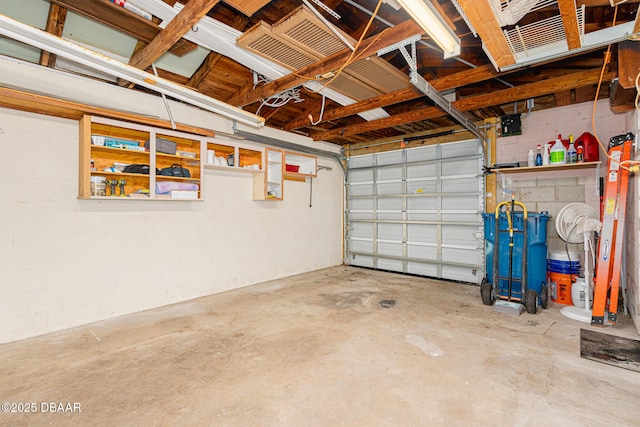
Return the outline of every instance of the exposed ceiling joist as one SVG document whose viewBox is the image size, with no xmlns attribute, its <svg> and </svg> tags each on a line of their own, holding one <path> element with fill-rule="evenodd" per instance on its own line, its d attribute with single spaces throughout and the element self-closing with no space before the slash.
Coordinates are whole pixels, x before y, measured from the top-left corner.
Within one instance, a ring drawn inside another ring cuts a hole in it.
<svg viewBox="0 0 640 427">
<path fill-rule="evenodd" d="M 494 92 L 470 97 L 458 100 L 452 103 L 456 108 L 463 112 L 486 107 L 554 93 L 561 90 L 565 90 L 597 84 L 600 78 L 601 69 L 593 69 L 523 85 Z M 388 118 L 326 131 L 312 133 L 311 137 L 315 140 L 328 140 L 386 128 L 390 126 L 395 126 L 446 115 L 439 107 L 428 107 L 395 115 Z M 609 81 L 616 76 L 616 72 L 605 72 L 603 81 Z"/>
<path fill-rule="evenodd" d="M 51 2 L 50 6 L 45 30 L 54 35 L 59 37 L 62 35 L 67 13 L 67 9 Z M 48 67 L 54 67 L 57 56 L 45 50 L 42 49 L 39 64 Z"/>
<path fill-rule="evenodd" d="M 352 53 L 352 49 L 346 48 L 331 56 L 299 69 L 296 73 L 292 73 L 252 90 L 248 90 L 241 94 L 232 98 L 228 102 L 239 107 L 245 106 L 305 83 L 316 76 L 335 71 L 340 68 Z M 378 34 L 363 40 L 361 49 L 356 53 L 360 59 L 373 55 L 380 49 L 406 39 L 423 31 L 414 21 L 409 20 L 393 28 L 389 28 Z"/>
<path fill-rule="evenodd" d="M 473 26 L 482 40 L 483 46 L 489 53 L 497 68 L 501 68 L 516 63 L 515 59 L 511 51 L 497 19 L 495 15 L 491 13 L 492 7 L 488 0 L 458 0 L 459 3 Z"/>
<path fill-rule="evenodd" d="M 211 9 L 220 0 L 191 0 L 165 28 L 143 49 L 135 53 L 129 61 L 129 65 L 142 69 L 147 68 L 164 54 Z"/>
<path fill-rule="evenodd" d="M 566 38 L 568 49 L 571 50 L 581 47 L 581 42 L 576 10 L 575 4 L 575 0 L 558 0 L 558 4 Z"/>
<path fill-rule="evenodd" d="M 122 32 L 143 42 L 149 43 L 161 32 L 161 28 L 155 23 L 140 16 L 122 7 L 116 5 L 112 2 L 108 0 L 96 0 L 92 1 L 82 0 L 51 0 L 51 3 L 73 11 L 94 21 L 99 22 L 109 27 Z M 168 49 L 174 54 L 179 57 L 197 48 L 197 44 L 184 40 L 178 41 Z"/>
<path fill-rule="evenodd" d="M 328 121 L 357 114 L 362 111 L 366 111 L 373 108 L 380 108 L 399 103 L 423 97 L 425 95 L 418 91 L 413 87 L 408 88 L 389 93 L 355 103 L 347 106 L 337 107 L 324 112 L 322 122 Z M 491 79 L 499 73 L 489 64 L 470 69 L 439 78 L 435 79 L 430 82 L 435 89 L 439 91 L 445 91 L 459 86 L 463 86 Z M 299 128 L 309 124 L 308 119 L 297 119 L 289 123 L 284 129 L 291 130 Z"/>
</svg>

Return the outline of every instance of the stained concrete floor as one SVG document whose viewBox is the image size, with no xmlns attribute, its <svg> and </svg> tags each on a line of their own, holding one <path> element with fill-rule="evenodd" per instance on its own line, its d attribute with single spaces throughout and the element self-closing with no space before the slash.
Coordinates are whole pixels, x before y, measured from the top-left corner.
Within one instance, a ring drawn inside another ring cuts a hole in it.
<svg viewBox="0 0 640 427">
<path fill-rule="evenodd" d="M 524 314 L 519 317 L 501 313 L 481 304 L 478 287 L 339 266 L 207 297 L 188 302 L 0 346 L 0 401 L 21 404 L 36 403 L 36 413 L 0 413 L 0 425 L 217 426 L 562 426 L 640 426 L 640 373 L 580 358 L 580 328 L 591 326 L 563 317 L 557 305 L 534 315 Z M 624 319 L 606 332 L 638 339 L 629 319 Z M 76 403 L 82 412 L 62 412 L 58 409 L 73 409 Z"/>
</svg>

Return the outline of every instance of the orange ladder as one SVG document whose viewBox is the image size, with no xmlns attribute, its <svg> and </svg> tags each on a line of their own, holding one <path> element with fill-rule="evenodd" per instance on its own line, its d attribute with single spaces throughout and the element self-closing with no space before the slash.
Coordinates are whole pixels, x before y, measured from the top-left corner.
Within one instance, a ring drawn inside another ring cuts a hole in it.
<svg viewBox="0 0 640 427">
<path fill-rule="evenodd" d="M 605 322 L 605 314 L 608 313 L 607 324 L 615 324 L 617 320 L 618 299 L 620 283 L 620 274 L 625 216 L 628 192 L 628 181 L 629 169 L 620 167 L 620 163 L 630 159 L 634 138 L 633 134 L 629 134 L 612 137 L 609 144 L 609 156 L 607 174 L 605 181 L 604 204 L 600 237 L 595 281 L 591 324 L 597 326 L 603 326 Z"/>
</svg>

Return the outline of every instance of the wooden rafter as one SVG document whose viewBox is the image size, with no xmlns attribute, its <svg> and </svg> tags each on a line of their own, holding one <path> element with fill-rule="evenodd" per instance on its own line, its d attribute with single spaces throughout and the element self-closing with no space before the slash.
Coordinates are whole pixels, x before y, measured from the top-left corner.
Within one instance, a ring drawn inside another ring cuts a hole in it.
<svg viewBox="0 0 640 427">
<path fill-rule="evenodd" d="M 165 53 L 211 9 L 220 0 L 191 0 L 146 47 L 132 56 L 128 64 L 144 70 L 158 59 Z"/>
<path fill-rule="evenodd" d="M 425 95 L 412 87 L 408 87 L 397 91 L 385 94 L 346 106 L 338 107 L 325 111 L 322 118 L 322 122 L 354 115 L 369 110 L 424 97 Z M 496 77 L 499 73 L 489 64 L 473 68 L 436 79 L 430 82 L 438 92 L 475 83 Z M 310 122 L 304 117 L 292 121 L 283 129 L 291 130 L 306 126 Z"/>
<path fill-rule="evenodd" d="M 578 25 L 576 9 L 575 4 L 575 0 L 558 0 L 558 4 L 563 24 L 566 39 L 569 50 L 580 48 L 581 43 Z"/>
<path fill-rule="evenodd" d="M 601 69 L 592 69 L 554 78 L 544 80 L 494 92 L 461 99 L 452 103 L 459 111 L 467 111 L 516 101 L 554 93 L 558 91 L 595 85 L 599 80 Z M 386 118 L 350 126 L 321 132 L 312 133 L 311 137 L 315 140 L 329 140 L 372 131 L 446 115 L 439 107 L 427 107 L 411 111 Z M 616 76 L 615 72 L 605 72 L 604 79 L 608 81 Z"/>
<path fill-rule="evenodd" d="M 90 19 L 122 32 L 146 43 L 151 42 L 161 31 L 160 26 L 122 7 L 116 5 L 112 2 L 108 0 L 95 0 L 91 1 L 83 0 L 51 0 L 52 5 L 55 4 L 71 10 Z M 179 40 L 179 42 L 172 46 L 169 50 L 177 56 L 181 56 L 197 48 L 196 44 L 186 40 Z"/>
<path fill-rule="evenodd" d="M 569 90 L 564 90 L 554 93 L 554 95 L 555 103 L 556 107 L 564 106 L 572 104 L 571 103 L 571 91 Z"/>
<path fill-rule="evenodd" d="M 293 73 L 252 90 L 248 90 L 226 101 L 231 105 L 242 107 L 274 95 L 302 84 L 318 75 L 322 75 L 328 72 L 333 72 L 340 68 L 348 58 L 352 51 L 347 48 L 335 54 L 300 69 Z M 382 48 L 404 40 L 423 31 L 414 21 L 408 20 L 399 25 L 387 29 L 382 32 L 363 41 L 357 54 L 359 58 L 365 58 L 374 54 Z"/>
<path fill-rule="evenodd" d="M 490 54 L 497 67 L 501 68 L 515 63 L 515 59 L 509 48 L 507 41 L 496 17 L 492 12 L 492 8 L 488 0 L 459 0 L 459 4 L 476 30 L 483 42 L 483 44 Z"/>
<path fill-rule="evenodd" d="M 47 32 L 56 36 L 61 37 L 63 31 L 67 13 L 67 9 L 51 2 L 49 9 L 46 27 Z M 57 55 L 56 55 L 44 50 L 41 52 L 39 64 L 48 67 L 53 67 L 55 64 Z"/>
<path fill-rule="evenodd" d="M 219 54 L 214 52 L 209 52 L 209 53 L 201 65 L 198 69 L 192 76 L 187 83 L 186 86 L 194 88 L 197 88 L 200 84 L 214 68 L 215 66 L 222 57 L 223 56 Z"/>
</svg>

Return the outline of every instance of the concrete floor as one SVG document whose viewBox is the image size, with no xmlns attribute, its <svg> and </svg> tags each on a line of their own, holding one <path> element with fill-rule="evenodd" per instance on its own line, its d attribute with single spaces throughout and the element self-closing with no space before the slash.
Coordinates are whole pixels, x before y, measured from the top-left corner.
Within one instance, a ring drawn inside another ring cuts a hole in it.
<svg viewBox="0 0 640 427">
<path fill-rule="evenodd" d="M 23 404 L 35 402 L 36 413 L 0 413 L 0 425 L 275 426 L 541 426 L 640 425 L 640 373 L 580 358 L 580 328 L 591 326 L 563 317 L 556 306 L 535 315 L 524 314 L 519 317 L 495 312 L 481 303 L 478 287 L 339 266 L 207 297 L 185 303 L 0 346 L 0 401 Z M 639 339 L 629 319 L 623 318 L 609 333 Z M 381 307 L 381 300 L 396 300 L 392 307 Z M 75 403 L 82 412 L 62 412 L 58 409 L 73 409 Z"/>
</svg>

